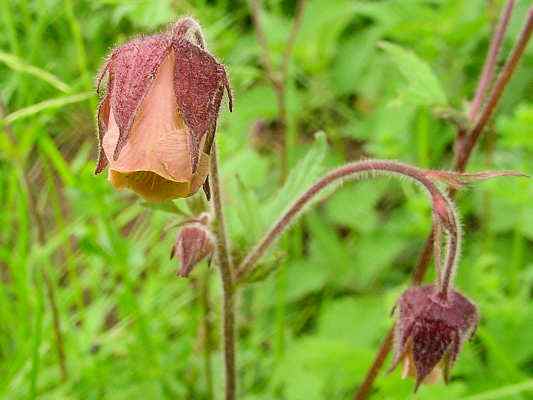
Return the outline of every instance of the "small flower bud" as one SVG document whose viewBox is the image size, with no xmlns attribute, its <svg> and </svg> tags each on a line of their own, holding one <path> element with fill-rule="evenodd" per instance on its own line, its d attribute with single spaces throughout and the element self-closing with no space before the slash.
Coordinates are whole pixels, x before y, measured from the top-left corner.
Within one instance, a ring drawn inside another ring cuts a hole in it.
<svg viewBox="0 0 533 400">
<path fill-rule="evenodd" d="M 402 361 L 404 362 L 404 376 L 413 376 L 416 380 L 415 392 L 421 383 L 433 383 L 441 374 L 447 383 L 450 370 L 458 355 L 464 341 L 472 335 L 477 325 L 479 318 L 476 307 L 466 297 L 455 291 L 450 291 L 445 299 L 436 286 L 432 285 L 409 288 L 400 298 L 397 304 L 398 319 L 395 334 L 395 353 L 391 371 Z"/>
<path fill-rule="evenodd" d="M 178 271 L 178 275 L 182 277 L 187 277 L 197 263 L 212 255 L 215 249 L 215 241 L 211 233 L 208 228 L 209 219 L 209 215 L 204 213 L 197 219 L 186 222 L 181 228 L 177 236 L 176 242 L 171 251 L 171 258 L 176 257 L 180 259 L 182 268 Z"/>
<path fill-rule="evenodd" d="M 193 195 L 204 183 L 209 170 L 210 152 L 223 93 L 225 89 L 232 100 L 225 69 L 203 47 L 203 41 L 193 43 L 195 36 L 187 34 L 190 29 L 199 29 L 187 18 L 180 21 L 166 33 L 137 38 L 113 50 L 97 79 L 98 88 L 104 77 L 108 77 L 107 89 L 98 109 L 99 159 L 95 173 L 99 173 L 109 164 L 109 181 L 118 189 L 127 188 L 136 192 L 148 201 L 160 201 Z"/>
</svg>

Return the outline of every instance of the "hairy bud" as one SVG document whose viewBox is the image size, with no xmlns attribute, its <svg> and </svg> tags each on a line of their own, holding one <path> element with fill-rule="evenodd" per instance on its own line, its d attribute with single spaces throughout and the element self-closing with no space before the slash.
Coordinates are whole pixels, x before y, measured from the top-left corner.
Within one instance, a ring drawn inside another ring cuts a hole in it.
<svg viewBox="0 0 533 400">
<path fill-rule="evenodd" d="M 231 95 L 225 69 L 204 49 L 200 31 L 196 32 L 198 39 L 188 34 L 190 29 L 199 29 L 198 24 L 192 24 L 190 18 L 181 19 L 170 31 L 160 34 L 137 38 L 115 49 L 108 58 L 97 79 L 97 88 L 107 75 L 107 89 L 98 108 L 99 158 L 95 173 L 99 173 L 109 165 L 109 180 L 117 189 L 128 188 L 136 192 L 148 201 L 163 201 L 178 197 L 186 197 L 195 193 L 205 182 L 209 169 L 210 152 L 224 89 L 229 93 L 231 106 Z"/>
<path fill-rule="evenodd" d="M 200 262 L 213 254 L 215 247 L 215 241 L 211 233 L 208 228 L 209 219 L 209 215 L 204 213 L 197 219 L 186 222 L 181 228 L 177 236 L 176 242 L 171 251 L 171 258 L 176 257 L 180 259 L 181 263 L 181 268 L 178 272 L 178 276 L 187 277 L 195 266 Z"/>
<path fill-rule="evenodd" d="M 404 362 L 404 376 L 413 376 L 416 380 L 415 392 L 421 383 L 433 383 L 441 374 L 447 383 L 450 370 L 458 355 L 464 341 L 472 335 L 477 325 L 479 317 L 476 307 L 465 297 L 456 291 L 450 291 L 445 298 L 434 284 L 409 288 L 401 297 L 396 306 L 398 317 L 395 334 L 395 353 L 391 371 L 402 361 Z"/>
</svg>

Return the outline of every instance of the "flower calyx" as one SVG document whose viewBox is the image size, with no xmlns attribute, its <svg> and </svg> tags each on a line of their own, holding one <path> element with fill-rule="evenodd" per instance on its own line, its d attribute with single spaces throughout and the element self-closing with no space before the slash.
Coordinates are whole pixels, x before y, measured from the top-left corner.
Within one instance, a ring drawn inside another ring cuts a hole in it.
<svg viewBox="0 0 533 400">
<path fill-rule="evenodd" d="M 401 362 L 404 362 L 403 376 L 413 376 L 416 381 L 415 392 L 422 383 L 434 383 L 441 375 L 448 382 L 450 370 L 456 360 L 464 341 L 472 336 L 479 321 L 479 316 L 476 306 L 464 296 L 456 291 L 451 290 L 444 296 L 435 285 L 413 286 L 405 291 L 396 304 L 395 311 L 398 316 L 395 331 L 395 352 L 390 372 Z"/>
</svg>

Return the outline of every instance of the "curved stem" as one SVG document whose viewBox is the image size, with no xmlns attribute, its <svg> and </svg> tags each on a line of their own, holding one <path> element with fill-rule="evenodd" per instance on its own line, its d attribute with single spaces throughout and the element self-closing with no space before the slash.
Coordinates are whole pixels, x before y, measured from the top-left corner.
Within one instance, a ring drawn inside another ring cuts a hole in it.
<svg viewBox="0 0 533 400">
<path fill-rule="evenodd" d="M 451 237 L 457 237 L 461 234 L 457 214 L 450 200 L 426 175 L 424 171 L 408 165 L 388 160 L 366 160 L 348 164 L 332 171 L 320 179 L 298 198 L 289 208 L 245 258 L 237 269 L 236 276 L 238 281 L 242 281 L 257 268 L 256 264 L 269 248 L 290 225 L 305 207 L 321 192 L 326 188 L 337 184 L 345 179 L 357 179 L 367 176 L 372 177 L 376 175 L 390 175 L 407 178 L 421 185 L 428 193 L 432 203 L 433 211 L 442 225 Z M 455 267 L 458 248 L 447 252 L 446 266 Z M 460 240 L 449 241 L 459 246 Z M 451 271 L 449 277 L 454 276 Z"/>
<path fill-rule="evenodd" d="M 216 146 L 214 143 L 210 146 L 211 150 L 210 175 L 210 190 L 213 200 L 214 227 L 217 244 L 216 256 L 221 276 L 223 292 L 223 326 L 224 348 L 225 382 L 225 400 L 234 400 L 236 395 L 235 336 L 234 287 L 232 272 L 232 262 L 229 250 L 229 243 L 227 237 L 222 206 Z M 205 50 L 207 46 L 201 27 L 195 20 L 189 17 L 184 17 L 175 24 L 172 30 L 172 34 L 179 37 L 185 37 L 190 34 L 199 47 Z M 213 396 L 209 387 L 210 364 L 206 358 L 206 374 L 208 378 L 208 387 L 209 397 Z M 230 99 L 230 111 L 231 109 L 231 95 L 228 88 Z M 215 125 L 212 129 L 214 136 Z M 207 340 L 206 346 L 210 345 Z M 210 197 L 207 190 L 206 195 Z"/>
<path fill-rule="evenodd" d="M 220 269 L 223 291 L 223 325 L 224 347 L 225 375 L 225 400 L 234 400 L 236 392 L 235 351 L 235 343 L 234 286 L 232 274 L 232 264 L 225 227 L 218 170 L 218 163 L 216 145 L 214 144 L 212 150 L 210 168 L 211 194 L 212 192 L 215 233 L 217 240 L 217 261 Z"/>
<path fill-rule="evenodd" d="M 198 22 L 193 19 L 189 17 L 185 17 L 178 20 L 173 27 L 172 30 L 173 35 L 180 37 L 186 37 L 190 33 L 191 33 L 198 46 L 203 49 L 206 49 L 206 43 L 202 31 L 201 27 Z"/>
</svg>

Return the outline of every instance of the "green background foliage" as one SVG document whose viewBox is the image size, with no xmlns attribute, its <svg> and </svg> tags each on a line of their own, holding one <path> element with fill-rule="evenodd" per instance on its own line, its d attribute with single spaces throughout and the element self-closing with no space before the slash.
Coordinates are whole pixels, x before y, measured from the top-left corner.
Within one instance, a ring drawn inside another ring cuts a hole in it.
<svg viewBox="0 0 533 400">
<path fill-rule="evenodd" d="M 434 115 L 437 107 L 463 108 L 472 97 L 501 1 L 423 0 L 358 1 L 310 0 L 290 65 L 288 88 L 290 176 L 285 190 L 279 190 L 279 140 L 273 132 L 277 113 L 275 97 L 259 61 L 260 49 L 254 36 L 248 5 L 243 1 L 1 0 L 0 5 L 0 94 L 8 112 L 0 127 L 0 399 L 207 399 L 204 373 L 201 286 L 207 278 L 211 283 L 213 370 L 215 398 L 222 398 L 223 374 L 219 333 L 221 297 L 217 270 L 198 265 L 190 280 L 176 278 L 177 261 L 167 259 L 181 214 L 144 206 L 133 194 L 114 191 L 103 175 L 95 177 L 95 109 L 98 101 L 93 89 L 93 77 L 109 49 L 134 35 L 158 31 L 181 15 L 190 14 L 202 22 L 211 51 L 227 66 L 236 98 L 233 115 L 224 108 L 217 139 L 221 153 L 225 206 L 235 258 L 240 259 L 290 201 L 326 169 L 362 157 L 391 158 L 430 168 L 450 168 L 455 128 Z M 381 179 L 347 184 L 315 205 L 260 265 L 263 279 L 243 289 L 238 300 L 238 355 L 241 399 L 350 399 L 391 323 L 389 312 L 405 285 L 430 227 L 429 207 L 423 194 L 409 184 Z M 507 178 L 481 183 L 463 190 L 458 197 L 466 237 L 457 286 L 479 305 L 482 318 L 478 333 L 461 354 L 448 388 L 441 383 L 412 394 L 413 382 L 400 379 L 400 372 L 379 376 L 372 399 L 501 399 L 524 400 L 533 398 L 533 185 L 527 179 Z M 513 169 L 533 175 L 533 49 L 530 45 L 500 104 L 499 111 L 472 158 L 468 170 Z M 293 1 L 268 0 L 263 19 L 274 64 L 280 62 L 294 13 Z M 58 365 L 52 320 L 40 269 L 47 269 L 56 288 L 70 379 L 62 381 Z M 27 173 L 46 227 L 46 242 L 38 244 L 22 173 Z M 524 19 L 529 0 L 518 1 L 502 52 L 507 55 Z M 189 213 L 192 202 L 177 200 L 176 208 Z M 6 124 L 10 125 L 17 144 L 6 139 Z"/>
</svg>

